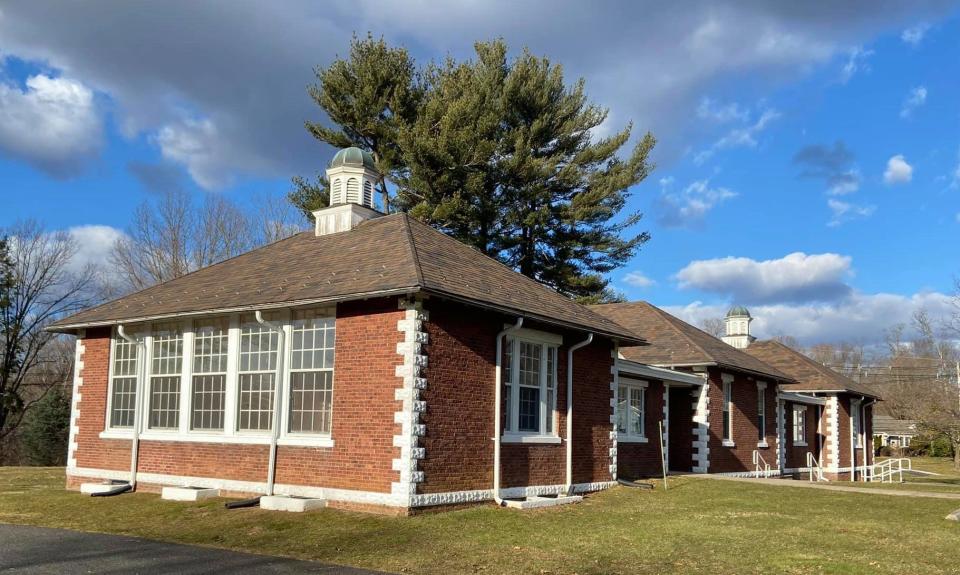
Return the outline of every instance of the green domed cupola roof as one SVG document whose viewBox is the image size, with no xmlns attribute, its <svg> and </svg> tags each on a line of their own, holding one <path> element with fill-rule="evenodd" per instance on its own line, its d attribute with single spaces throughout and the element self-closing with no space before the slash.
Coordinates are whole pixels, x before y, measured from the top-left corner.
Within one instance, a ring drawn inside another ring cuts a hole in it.
<svg viewBox="0 0 960 575">
<path fill-rule="evenodd" d="M 337 152 L 329 164 L 329 168 L 334 168 L 343 166 L 356 167 L 364 167 L 372 170 L 376 170 L 374 159 L 370 153 L 357 147 L 348 147 Z"/>
<path fill-rule="evenodd" d="M 726 317 L 751 317 L 749 312 L 747 308 L 741 305 L 737 305 L 729 309 L 727 313 Z"/>
</svg>

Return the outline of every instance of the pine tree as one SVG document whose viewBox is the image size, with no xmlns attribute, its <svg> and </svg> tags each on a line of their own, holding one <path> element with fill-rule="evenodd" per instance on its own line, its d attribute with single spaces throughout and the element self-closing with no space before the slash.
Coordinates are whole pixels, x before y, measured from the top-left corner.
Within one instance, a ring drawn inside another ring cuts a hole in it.
<svg viewBox="0 0 960 575">
<path fill-rule="evenodd" d="M 336 127 L 332 128 L 320 123 L 306 122 L 306 128 L 315 138 L 338 149 L 353 146 L 359 147 L 372 153 L 379 172 L 385 176 L 379 186 L 385 211 L 387 206 L 387 190 L 385 177 L 402 168 L 397 140 L 400 127 L 415 116 L 425 89 L 413 60 L 404 48 L 390 48 L 383 39 L 375 40 L 370 34 L 364 39 L 353 38 L 349 58 L 335 60 L 328 68 L 316 68 L 317 83 L 309 88 L 309 94 Z M 328 184 L 321 171 L 314 182 L 299 176 L 293 179 L 294 190 L 289 194 L 289 200 L 309 218 L 312 211 L 327 206 L 329 201 Z"/>
<path fill-rule="evenodd" d="M 404 51 L 405 74 L 400 76 L 399 85 L 416 85 L 416 106 L 401 116 L 372 114 L 380 103 L 360 105 L 358 95 L 369 91 L 356 83 L 369 81 L 373 90 L 378 86 L 379 75 L 344 72 L 375 67 L 368 60 L 397 52 L 379 41 L 354 42 L 350 61 L 337 61 L 321 74 L 317 101 L 339 128 L 312 131 L 319 139 L 338 146 L 354 144 L 376 153 L 375 144 L 397 190 L 391 204 L 423 221 L 561 293 L 588 303 L 621 298 L 610 289 L 606 274 L 624 265 L 650 237 L 646 232 L 634 232 L 642 214 L 625 211 L 630 188 L 645 179 L 652 167 L 647 159 L 656 141 L 648 132 L 626 151 L 633 127 L 629 125 L 608 137 L 594 137 L 609 111 L 588 102 L 583 79 L 567 86 L 561 67 L 526 51 L 511 61 L 504 41 L 475 44 L 476 59 L 462 62 L 450 59 L 419 74 Z M 387 135 L 375 140 L 361 137 L 363 133 Z M 320 190 L 325 186 L 320 179 L 313 189 Z"/>
<path fill-rule="evenodd" d="M 71 410 L 70 399 L 61 386 L 57 385 L 35 404 L 26 417 L 20 431 L 20 444 L 21 452 L 29 464 L 41 466 L 60 466 L 65 464 L 69 431 L 69 421 Z"/>
</svg>

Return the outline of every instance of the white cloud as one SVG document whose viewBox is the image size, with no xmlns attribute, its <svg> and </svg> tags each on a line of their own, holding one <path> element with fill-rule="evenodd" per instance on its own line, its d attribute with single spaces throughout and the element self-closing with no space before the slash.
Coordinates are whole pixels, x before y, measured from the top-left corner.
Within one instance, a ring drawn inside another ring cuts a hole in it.
<svg viewBox="0 0 960 575">
<path fill-rule="evenodd" d="M 860 71 L 869 72 L 871 68 L 866 60 L 874 54 L 874 50 L 864 50 L 862 46 L 858 46 L 851 49 L 848 54 L 848 58 L 841 71 L 841 81 L 846 84 L 849 80 Z"/>
<path fill-rule="evenodd" d="M 633 287 L 644 288 L 652 286 L 656 284 L 656 282 L 639 271 L 634 271 L 626 274 L 623 279 L 623 282 Z"/>
<path fill-rule="evenodd" d="M 735 121 L 742 122 L 748 121 L 750 116 L 749 111 L 735 102 L 726 104 L 722 104 L 708 97 L 704 97 L 701 101 L 697 109 L 697 117 L 717 123 L 726 123 Z"/>
<path fill-rule="evenodd" d="M 914 110 L 925 104 L 927 96 L 927 90 L 923 85 L 912 89 L 905 100 L 901 108 L 900 115 L 901 118 L 906 118 L 910 117 Z"/>
<path fill-rule="evenodd" d="M 846 281 L 852 274 L 850 257 L 832 253 L 810 254 L 795 252 L 782 258 L 760 261 L 744 257 L 732 257 L 693 261 L 675 275 L 680 288 L 701 290 L 728 296 L 734 301 L 763 303 L 784 302 L 828 301 L 844 297 L 852 291 Z"/>
<path fill-rule="evenodd" d="M 693 123 L 704 121 L 691 114 L 702 97 L 734 81 L 764 78 L 772 89 L 795 82 L 811 69 L 891 28 L 899 30 L 917 21 L 934 21 L 953 8 L 937 4 L 918 6 L 892 0 L 864 7 L 847 0 L 816 6 L 786 2 L 721 3 L 699 0 L 684 3 L 544 2 L 487 1 L 443 3 L 368 0 L 327 2 L 321 10 L 312 0 L 289 0 L 265 10 L 256 2 L 232 2 L 228 11 L 216 2 L 165 2 L 144 10 L 137 3 L 93 0 L 58 4 L 56 19 L 42 2 L 4 2 L 0 22 L 3 54 L 41 63 L 45 68 L 63 70 L 109 100 L 117 124 L 126 136 L 155 135 L 170 125 L 183 132 L 182 117 L 210 119 L 217 132 L 191 135 L 208 143 L 196 149 L 203 158 L 187 167 L 208 180 L 223 181 L 224 174 L 283 177 L 314 174 L 331 152 L 302 129 L 304 120 L 324 120 L 304 88 L 315 80 L 312 70 L 347 52 L 351 33 L 381 35 L 391 44 L 407 46 L 420 63 L 450 55 L 469 58 L 475 40 L 503 37 L 516 54 L 523 47 L 563 65 L 569 81 L 584 76 L 591 100 L 611 108 L 615 129 L 632 119 L 638 133 L 649 130 L 658 135 L 657 160 L 662 165 L 684 153 Z M 77 22 L 104 22 L 95 35 Z"/>
<path fill-rule="evenodd" d="M 724 187 L 711 187 L 709 180 L 699 180 L 692 183 L 679 192 L 671 192 L 669 183 L 663 186 L 662 192 L 658 202 L 660 213 L 658 220 L 660 224 L 666 227 L 695 227 L 701 224 L 709 212 L 716 206 L 738 195 L 734 192 Z"/>
<path fill-rule="evenodd" d="M 850 220 L 869 217 L 876 211 L 876 206 L 870 205 L 859 205 L 838 200 L 834 198 L 828 198 L 827 203 L 828 207 L 831 211 L 831 218 L 827 225 L 831 227 L 836 227 Z"/>
<path fill-rule="evenodd" d="M 936 321 L 949 319 L 952 309 L 952 296 L 935 292 L 926 292 L 910 295 L 904 295 L 883 293 L 873 294 L 853 293 L 847 298 L 836 302 L 794 305 L 786 304 L 752 305 L 748 302 L 739 302 L 749 306 L 751 314 L 755 319 L 751 327 L 753 334 L 762 339 L 780 335 L 791 335 L 797 338 L 805 345 L 845 341 L 869 345 L 882 343 L 885 330 L 902 323 L 908 325 L 914 312 L 925 309 Z M 695 302 L 685 306 L 663 306 L 667 311 L 688 322 L 696 325 L 708 318 L 723 317 L 730 304 L 705 304 L 701 302 Z"/>
<path fill-rule="evenodd" d="M 913 168 L 905 159 L 901 153 L 893 156 L 888 160 L 887 167 L 884 173 L 884 182 L 889 185 L 908 183 L 912 180 Z"/>
<path fill-rule="evenodd" d="M 56 78 L 40 74 L 28 77 L 23 91 L 18 85 L 0 84 L 0 151 L 30 164 L 57 177 L 67 177 L 76 173 L 87 159 L 98 152 L 101 142 L 102 121 L 96 108 L 93 93 L 89 88 L 77 81 L 61 77 Z"/>
<path fill-rule="evenodd" d="M 694 162 L 698 165 L 702 164 L 720 150 L 741 147 L 755 148 L 758 144 L 756 137 L 773 121 L 780 117 L 780 113 L 772 109 L 765 109 L 757 120 L 751 124 L 738 127 L 732 129 L 714 143 L 711 147 L 701 151 L 694 158 Z"/>
<path fill-rule="evenodd" d="M 905 43 L 913 47 L 917 47 L 921 43 L 930 27 L 929 24 L 921 23 L 920 24 L 907 28 L 901 33 L 901 40 Z"/>
<path fill-rule="evenodd" d="M 108 261 L 115 242 L 126 235 L 120 230 L 106 225 L 86 225 L 69 228 L 68 232 L 76 243 L 78 250 L 71 261 L 70 266 L 72 270 L 79 270 L 89 265 L 95 265 L 104 269 L 110 267 L 105 265 Z"/>
</svg>

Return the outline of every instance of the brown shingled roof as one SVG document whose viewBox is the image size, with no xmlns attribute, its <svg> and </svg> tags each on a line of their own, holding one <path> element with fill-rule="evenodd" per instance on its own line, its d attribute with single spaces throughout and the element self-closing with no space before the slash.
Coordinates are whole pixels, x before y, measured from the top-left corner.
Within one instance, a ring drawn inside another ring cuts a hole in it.
<svg viewBox="0 0 960 575">
<path fill-rule="evenodd" d="M 643 336 L 650 344 L 646 346 L 621 348 L 621 354 L 627 359 L 655 366 L 674 366 L 717 365 L 768 376 L 784 381 L 790 381 L 794 379 L 770 365 L 727 344 L 705 332 L 646 302 L 639 301 L 591 306 L 591 309 Z"/>
<path fill-rule="evenodd" d="M 423 291 L 559 325 L 586 330 L 631 343 L 642 343 L 642 339 L 627 329 L 465 245 L 403 214 L 393 214 L 365 222 L 348 232 L 320 236 L 308 231 L 60 320 L 51 326 L 52 330 L 69 331 L 85 327 L 195 314 L 297 305 Z"/>
<path fill-rule="evenodd" d="M 847 392 L 879 398 L 879 394 L 868 386 L 858 383 L 819 363 L 802 353 L 774 340 L 753 342 L 745 351 L 751 355 L 775 367 L 791 376 L 797 383 L 783 386 L 786 391 L 839 392 Z"/>
</svg>

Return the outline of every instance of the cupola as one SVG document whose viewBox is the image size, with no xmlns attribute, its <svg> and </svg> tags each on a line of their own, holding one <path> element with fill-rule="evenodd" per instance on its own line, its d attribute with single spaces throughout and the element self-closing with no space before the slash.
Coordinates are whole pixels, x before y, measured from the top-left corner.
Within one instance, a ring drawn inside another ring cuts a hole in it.
<svg viewBox="0 0 960 575">
<path fill-rule="evenodd" d="M 348 147 L 337 152 L 327 168 L 326 173 L 330 188 L 330 206 L 313 212 L 316 225 L 315 231 L 318 236 L 347 231 L 362 222 L 382 215 L 374 206 L 374 190 L 381 177 L 375 166 L 373 156 L 368 152 L 357 147 Z"/>
<path fill-rule="evenodd" d="M 756 338 L 750 334 L 750 324 L 753 320 L 748 309 L 740 305 L 735 305 L 727 313 L 725 319 L 725 334 L 721 339 L 726 343 L 738 349 L 746 349 Z"/>
</svg>

